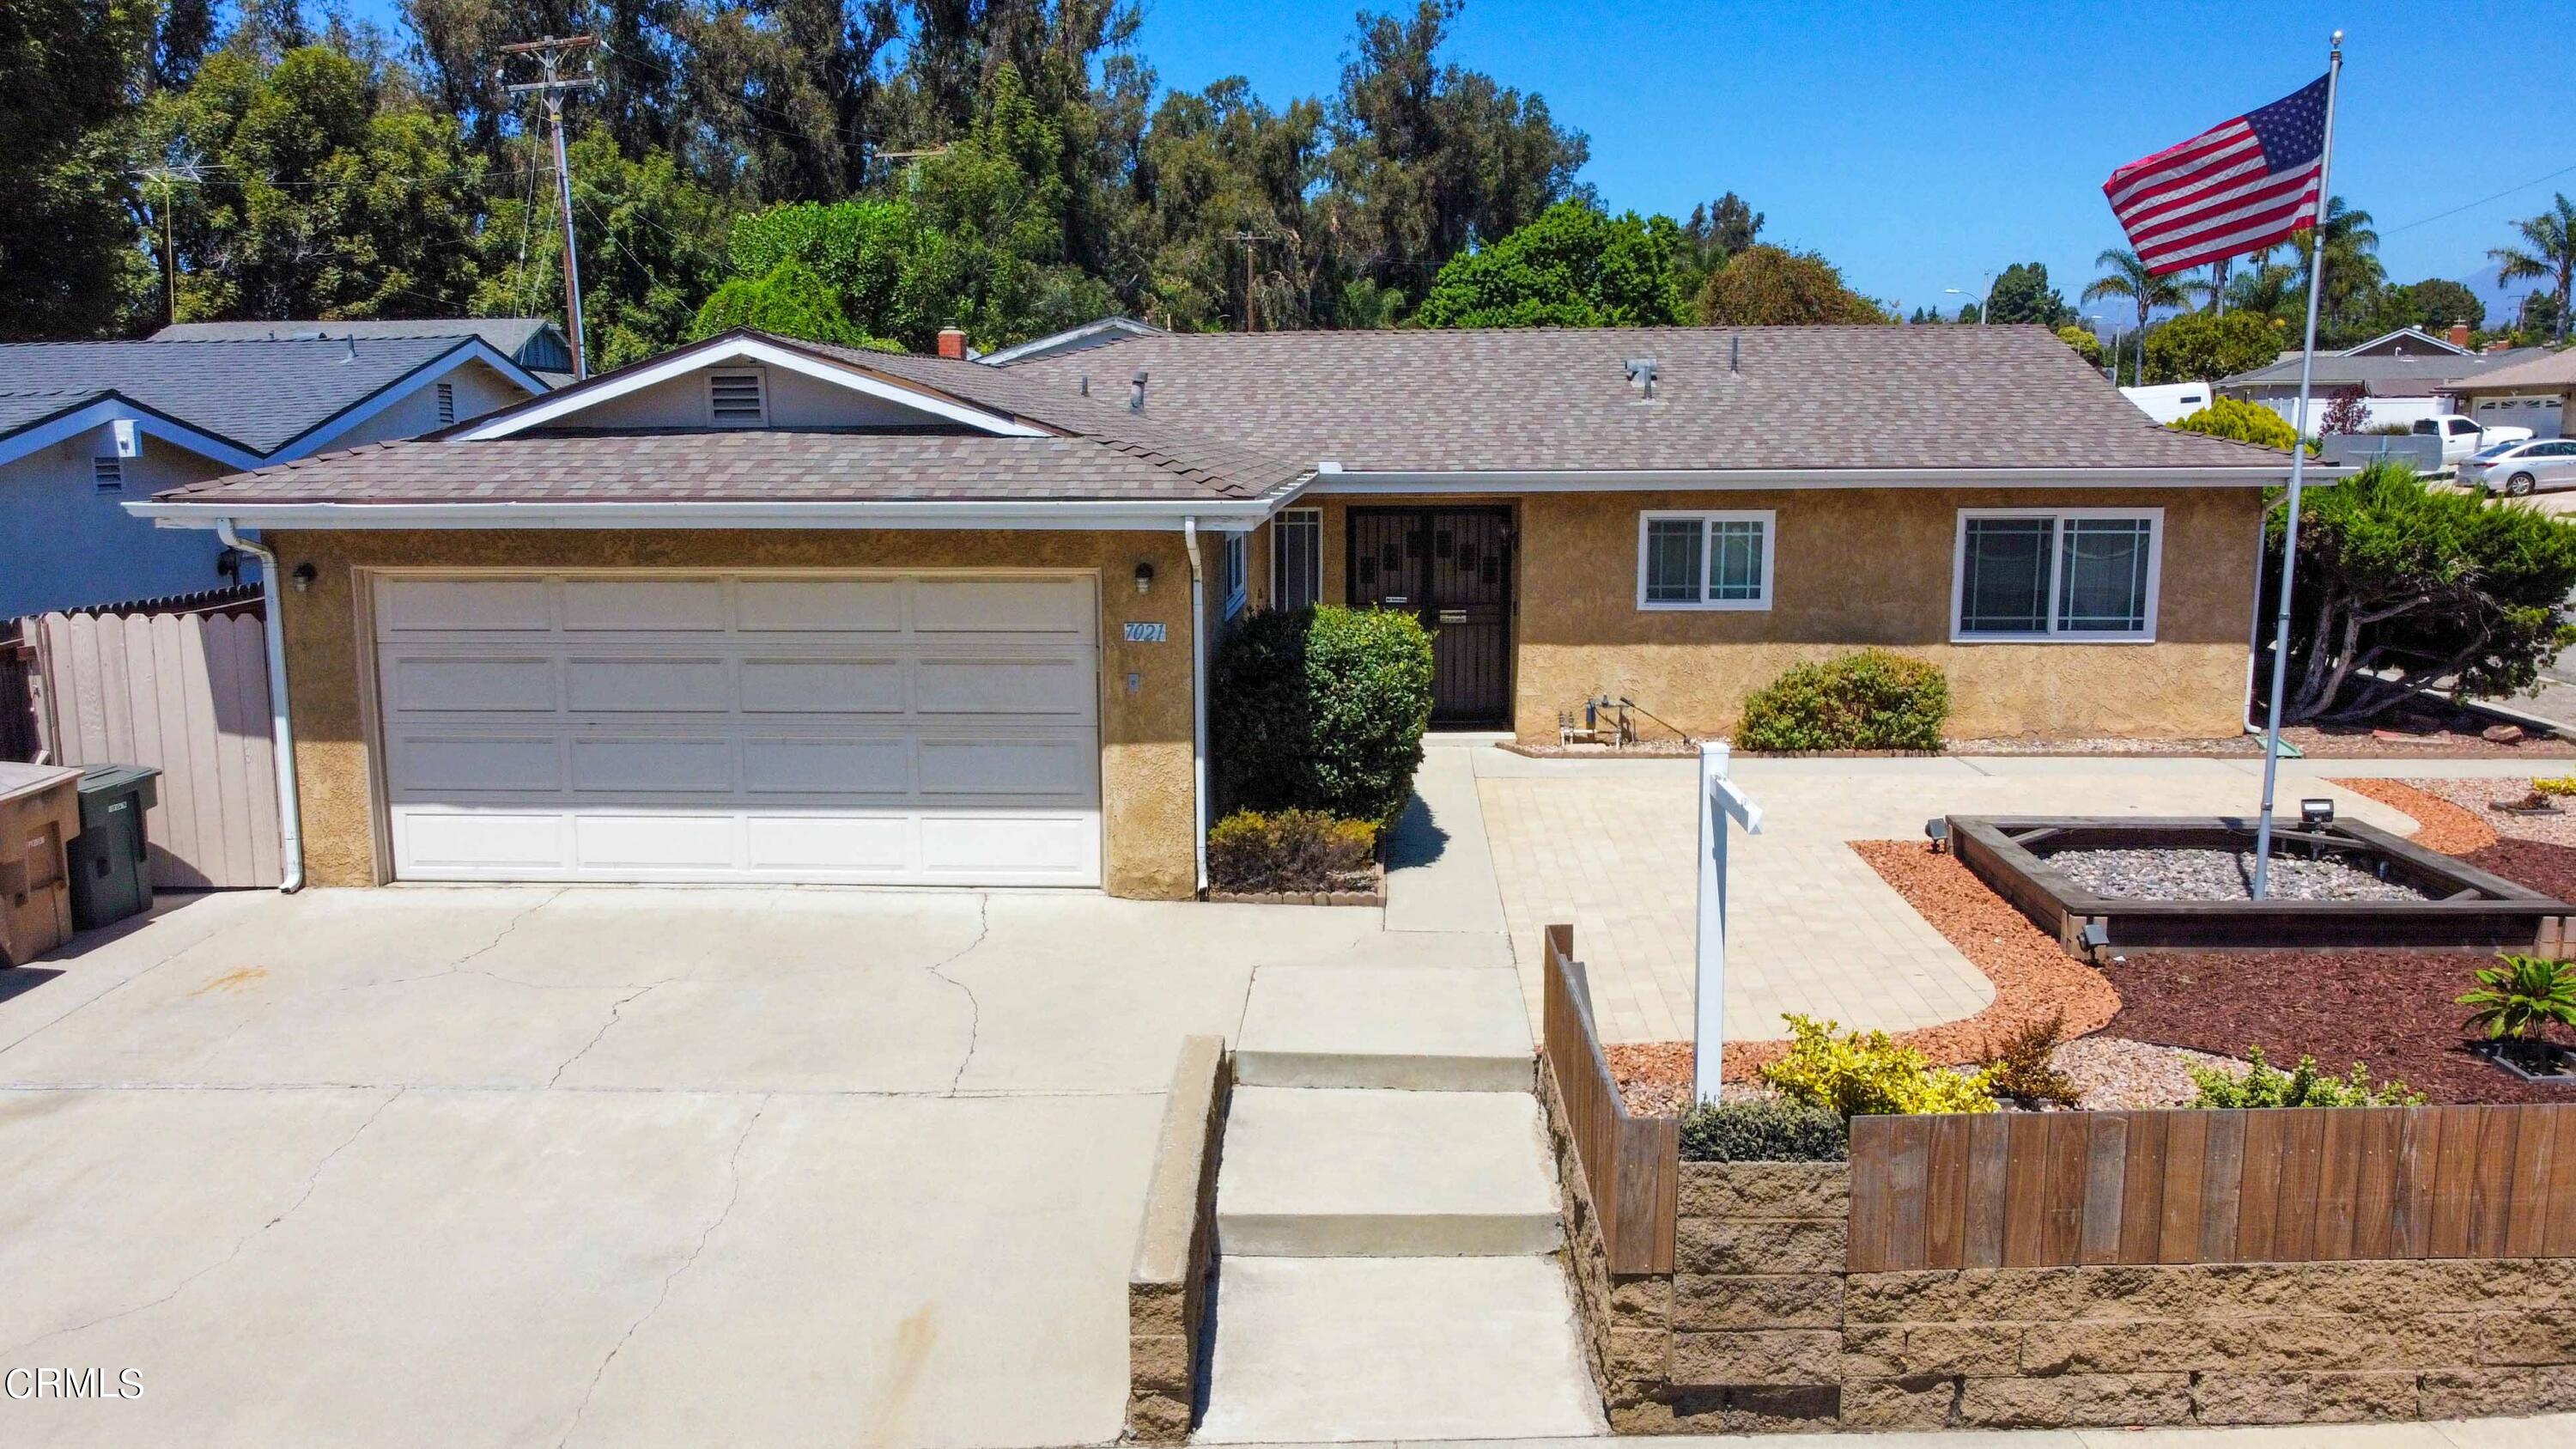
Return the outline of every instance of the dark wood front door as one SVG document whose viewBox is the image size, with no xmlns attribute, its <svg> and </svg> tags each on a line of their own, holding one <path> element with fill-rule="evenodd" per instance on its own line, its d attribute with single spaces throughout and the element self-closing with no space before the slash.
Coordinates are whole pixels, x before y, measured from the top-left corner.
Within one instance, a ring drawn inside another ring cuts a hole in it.
<svg viewBox="0 0 2576 1449">
<path fill-rule="evenodd" d="M 1435 725 L 1467 726 L 1506 723 L 1511 712 L 1512 514 L 1503 507 L 1357 508 L 1350 510 L 1348 586 L 1351 604 L 1412 611 L 1435 638 Z"/>
</svg>

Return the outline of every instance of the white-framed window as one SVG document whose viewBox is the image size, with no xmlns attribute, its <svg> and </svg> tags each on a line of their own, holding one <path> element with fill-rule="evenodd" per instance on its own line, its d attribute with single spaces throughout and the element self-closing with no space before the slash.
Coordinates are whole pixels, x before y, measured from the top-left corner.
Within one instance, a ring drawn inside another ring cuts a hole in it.
<svg viewBox="0 0 2576 1449">
<path fill-rule="evenodd" d="M 1279 609 L 1305 608 L 1320 602 L 1322 510 L 1315 508 L 1284 509 L 1273 519 L 1272 579 L 1273 583 L 1271 607 Z"/>
<path fill-rule="evenodd" d="M 765 375 L 761 368 L 714 370 L 707 374 L 710 420 L 713 426 L 755 428 L 766 426 Z"/>
<path fill-rule="evenodd" d="M 457 421 L 455 385 L 451 382 L 440 382 L 435 384 L 436 413 L 438 425 L 442 427 L 451 426 Z"/>
<path fill-rule="evenodd" d="M 1242 610 L 1247 600 L 1248 588 L 1248 568 L 1247 535 L 1242 533 L 1224 534 L 1218 554 L 1218 593 L 1222 603 L 1221 610 L 1223 617 L 1230 619 Z"/>
<path fill-rule="evenodd" d="M 1777 515 L 1772 510 L 1713 512 L 1644 512 L 1640 514 L 1637 607 L 1642 610 L 1769 610 L 1771 603 Z"/>
<path fill-rule="evenodd" d="M 2157 613 L 2163 513 L 2162 508 L 2008 508 L 1959 512 L 1951 613 L 1953 641 L 2153 642 Z"/>
<path fill-rule="evenodd" d="M 99 454 L 92 457 L 92 475 L 94 491 L 100 493 L 122 492 L 125 481 L 124 458 L 114 454 Z"/>
</svg>

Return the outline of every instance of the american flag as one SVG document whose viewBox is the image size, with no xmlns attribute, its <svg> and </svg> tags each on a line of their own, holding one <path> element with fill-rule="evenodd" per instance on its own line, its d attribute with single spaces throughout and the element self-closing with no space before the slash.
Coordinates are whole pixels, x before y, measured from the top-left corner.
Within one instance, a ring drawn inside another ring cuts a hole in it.
<svg viewBox="0 0 2576 1449">
<path fill-rule="evenodd" d="M 2150 273 L 2167 274 L 2268 247 L 2315 223 L 2319 207 L 2318 186 L 2325 140 L 2328 78 L 2323 76 L 2297 92 L 2115 171 L 2103 187 L 2110 204 Z"/>
</svg>

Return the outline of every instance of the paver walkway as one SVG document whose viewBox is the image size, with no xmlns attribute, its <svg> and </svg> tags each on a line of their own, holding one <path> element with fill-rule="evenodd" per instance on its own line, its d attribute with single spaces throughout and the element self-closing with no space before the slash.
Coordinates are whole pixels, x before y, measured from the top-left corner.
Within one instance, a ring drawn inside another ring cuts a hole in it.
<svg viewBox="0 0 2576 1449">
<path fill-rule="evenodd" d="M 1854 839 L 1920 839 L 1926 820 L 1947 813 L 2250 814 L 2259 800 L 2260 759 L 1945 757 L 1925 759 L 1741 760 L 1734 776 L 1766 810 L 1766 833 L 1734 850 L 1727 1018 L 1731 1040 L 1778 1037 L 1783 1012 L 1804 1012 L 1854 1027 L 1902 1030 L 1970 1016 L 1991 1000 L 1991 985 L 1846 845 Z M 1693 762 L 1683 761 L 1544 761 L 1484 748 L 1470 754 L 1504 911 L 1532 1011 L 1537 1011 L 1541 930 L 1550 923 L 1572 922 L 1606 1041 L 1686 1040 L 1693 1014 Z M 2388 807 L 2319 784 L 2326 776 L 2527 775 L 2535 766 L 2517 761 L 2287 761 L 2280 800 L 2331 793 L 2346 816 L 2405 833 L 2414 823 Z"/>
</svg>

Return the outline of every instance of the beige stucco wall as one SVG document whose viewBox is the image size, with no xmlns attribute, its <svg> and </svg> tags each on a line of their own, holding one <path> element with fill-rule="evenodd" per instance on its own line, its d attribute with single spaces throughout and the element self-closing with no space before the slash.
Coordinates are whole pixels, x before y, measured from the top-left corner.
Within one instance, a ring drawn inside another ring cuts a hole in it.
<svg viewBox="0 0 2576 1449">
<path fill-rule="evenodd" d="M 1791 665 L 1874 643 L 1922 656 L 1944 668 L 1952 688 L 1954 738 L 2013 735 L 2186 737 L 2233 736 L 2241 727 L 2262 501 L 2257 490 L 2240 488 L 1962 490 L 1889 488 L 1708 492 L 1529 493 L 1514 499 L 1310 498 L 1324 509 L 1324 597 L 1344 599 L 1348 508 L 1420 503 L 1511 502 L 1516 509 L 1515 731 L 1528 742 L 1554 741 L 1559 712 L 1598 692 L 1625 696 L 1693 734 L 1731 731 L 1745 696 Z M 1950 643 L 1949 619 L 1957 517 L 1963 507 L 2159 507 L 2165 510 L 2159 606 L 2154 644 Z M 1673 509 L 1775 510 L 1777 517 L 1773 603 L 1768 611 L 1641 611 L 1636 604 L 1639 513 Z"/>
<path fill-rule="evenodd" d="M 373 885 L 382 879 L 371 745 L 363 711 L 373 692 L 360 608 L 362 572 L 370 568 L 819 567 L 932 569 L 950 567 L 1098 570 L 1101 580 L 1101 731 L 1105 885 L 1111 894 L 1138 898 L 1185 899 L 1195 887 L 1188 565 L 1177 533 L 866 531 L 687 531 L 625 533 L 552 531 L 280 532 L 271 537 L 287 574 L 310 562 L 316 574 L 307 591 L 287 593 L 283 613 L 308 876 L 315 885 Z M 1165 623 L 1168 642 L 1127 645 L 1122 626 L 1129 621 Z M 1157 575 L 1150 594 L 1138 595 L 1132 577 L 1139 561 L 1152 562 Z"/>
</svg>

